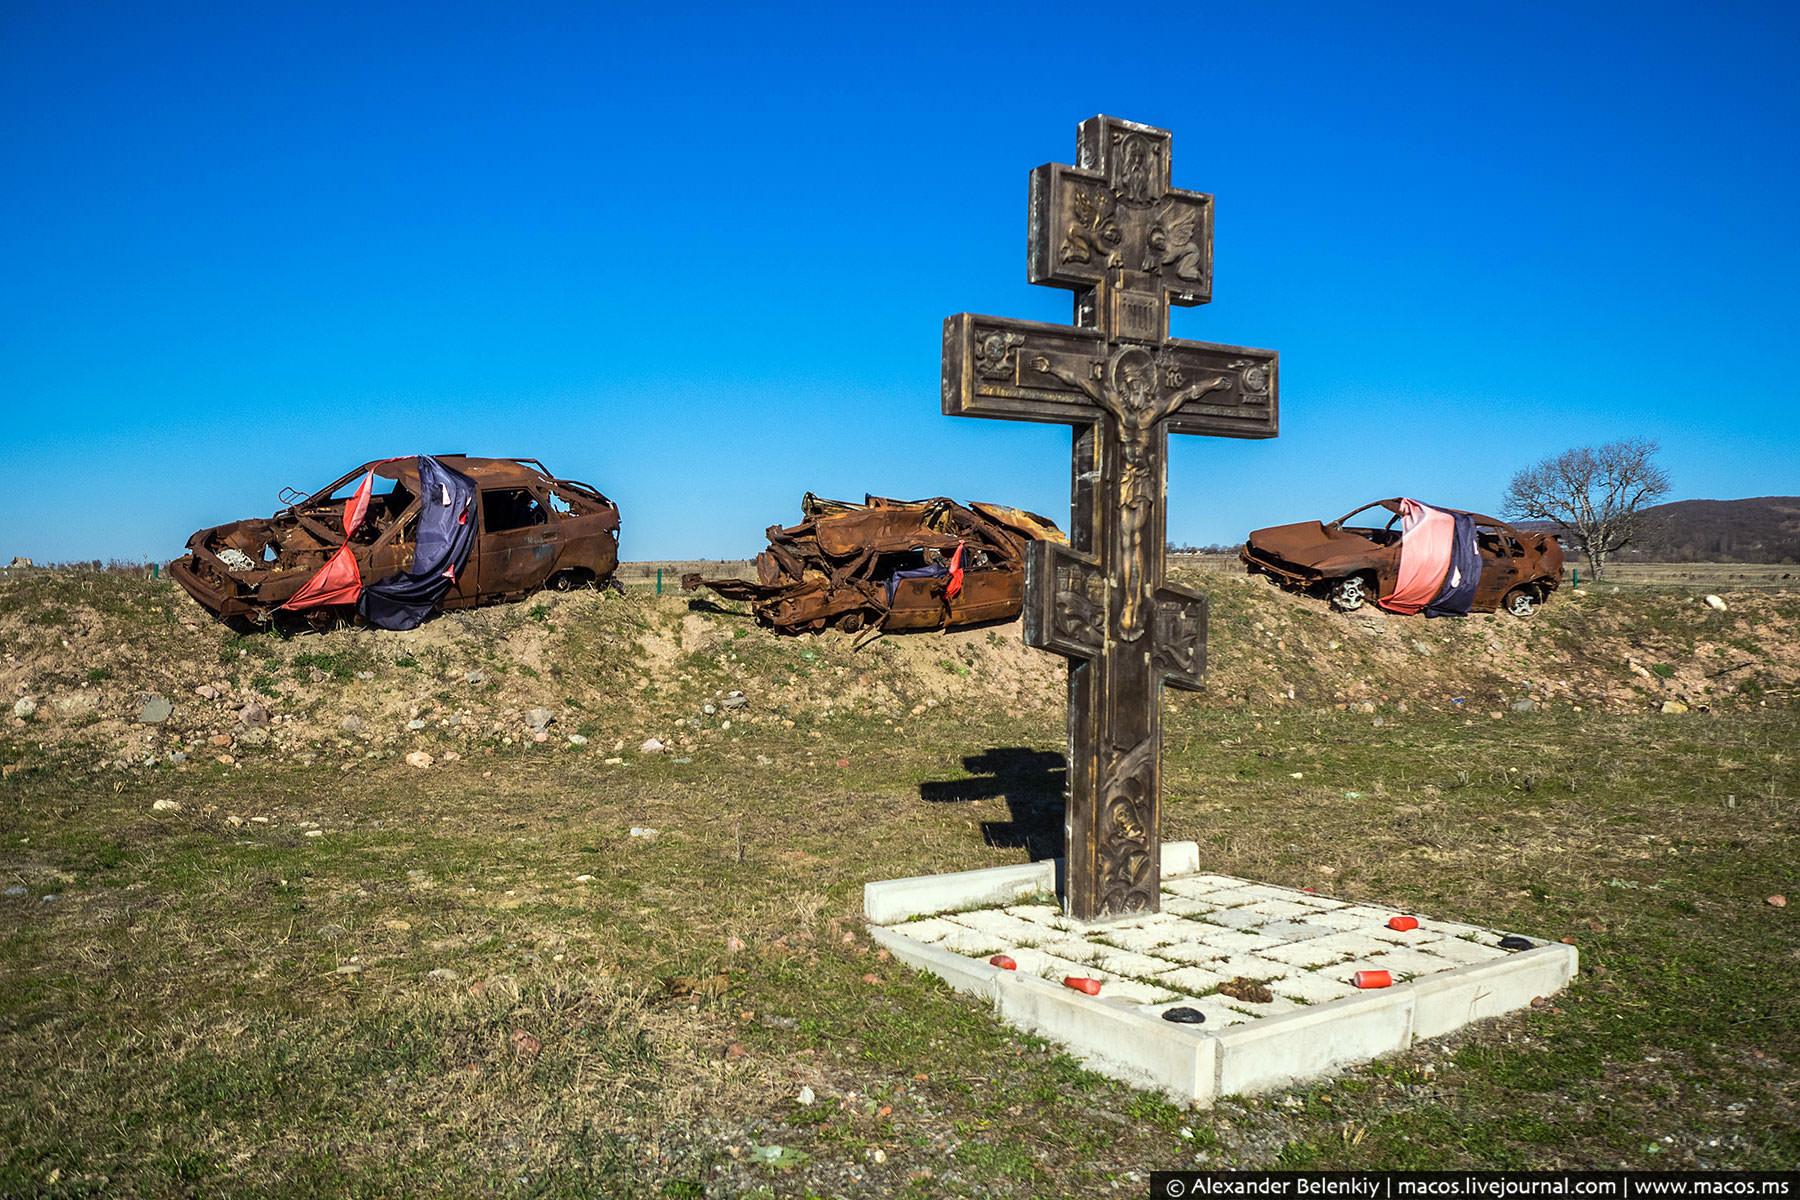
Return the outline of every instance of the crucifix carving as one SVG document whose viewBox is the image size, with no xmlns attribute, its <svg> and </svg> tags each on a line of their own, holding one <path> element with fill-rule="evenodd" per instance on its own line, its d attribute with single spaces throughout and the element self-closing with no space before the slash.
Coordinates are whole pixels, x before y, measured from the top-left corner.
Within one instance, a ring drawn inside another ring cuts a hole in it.
<svg viewBox="0 0 1800 1200">
<path fill-rule="evenodd" d="M 1276 353 L 1168 337 L 1169 304 L 1199 305 L 1211 299 L 1212 196 L 1171 188 L 1169 132 L 1098 115 L 1078 127 L 1078 165 L 1046 164 L 1031 174 L 1027 276 L 1031 282 L 1074 289 L 1075 324 L 1067 326 L 958 313 L 944 324 L 943 410 L 946 414 L 1066 424 L 1073 428 L 1071 546 L 1033 542 L 1026 567 L 1025 641 L 1070 657 L 1066 904 L 1071 917 L 1088 920 L 1159 908 L 1160 901 L 1160 695 L 1162 684 L 1197 690 L 1205 667 L 1206 599 L 1197 592 L 1164 582 L 1167 433 L 1266 439 L 1277 435 Z"/>
</svg>

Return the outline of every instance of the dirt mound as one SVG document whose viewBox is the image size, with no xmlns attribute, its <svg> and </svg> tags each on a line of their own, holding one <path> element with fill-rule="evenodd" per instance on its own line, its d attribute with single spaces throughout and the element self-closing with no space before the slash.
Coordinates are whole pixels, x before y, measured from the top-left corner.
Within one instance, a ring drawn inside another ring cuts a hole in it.
<svg viewBox="0 0 1800 1200">
<path fill-rule="evenodd" d="M 682 595 L 545 594 L 520 603 L 440 616 L 405 633 L 349 628 L 324 633 L 235 635 L 167 582 L 76 571 L 8 570 L 0 580 L 0 685 L 8 704 L 9 762 L 30 751 L 76 757 L 99 769 L 213 759 L 236 763 L 271 754 L 308 763 L 423 753 L 434 761 L 546 743 L 573 752 L 633 753 L 651 737 L 677 755 L 737 723 L 797 723 L 850 714 L 896 723 L 941 705 L 1059 721 L 1066 690 L 1064 660 L 1023 646 L 1017 622 L 972 630 L 887 636 L 859 650 L 847 634 L 783 637 L 754 625 L 740 605 L 719 605 Z M 1168 703 L 1208 707 L 1520 710 L 1561 705 L 1619 709 L 1791 706 L 1800 687 L 1800 596 L 1787 592 L 1725 593 L 1723 611 L 1682 589 L 1589 589 L 1559 596 L 1528 621 L 1501 614 L 1431 621 L 1370 611 L 1344 615 L 1236 573 L 1188 572 L 1179 576 L 1210 595 L 1209 688 L 1196 696 L 1167 693 Z"/>
</svg>

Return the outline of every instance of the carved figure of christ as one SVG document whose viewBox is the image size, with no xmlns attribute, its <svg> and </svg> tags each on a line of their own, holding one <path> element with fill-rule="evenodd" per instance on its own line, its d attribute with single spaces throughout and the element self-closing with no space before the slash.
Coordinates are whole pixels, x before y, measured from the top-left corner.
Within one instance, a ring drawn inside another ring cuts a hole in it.
<svg viewBox="0 0 1800 1200">
<path fill-rule="evenodd" d="M 959 313 L 945 322 L 943 403 L 946 414 L 1069 424 L 1073 428 L 1071 547 L 1034 542 L 1027 558 L 1025 640 L 1070 657 L 1066 904 L 1070 916 L 1084 920 L 1157 909 L 1160 903 L 1160 717 L 1162 684 L 1198 689 L 1204 672 L 1206 601 L 1201 594 L 1164 582 L 1167 433 L 1264 438 L 1276 435 L 1276 356 L 1273 352 L 1167 338 L 1169 303 L 1200 304 L 1210 296 L 1210 197 L 1168 187 L 1168 133 L 1099 116 L 1080 126 L 1081 167 L 1045 166 L 1033 172 L 1029 273 L 1034 281 L 1075 288 L 1078 325 L 1061 326 Z"/>
</svg>

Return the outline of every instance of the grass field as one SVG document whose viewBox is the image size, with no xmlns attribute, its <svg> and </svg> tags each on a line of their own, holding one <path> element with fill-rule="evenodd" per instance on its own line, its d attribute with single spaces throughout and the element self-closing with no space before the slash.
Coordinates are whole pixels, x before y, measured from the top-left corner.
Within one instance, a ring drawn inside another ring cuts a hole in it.
<svg viewBox="0 0 1800 1200">
<path fill-rule="evenodd" d="M 563 644 L 565 671 L 610 678 L 648 670 L 645 687 L 614 692 L 617 708 L 682 715 L 694 744 L 661 755 L 492 739 L 422 772 L 391 756 L 299 762 L 241 752 L 237 762 L 108 771 L 17 724 L 0 744 L 0 1017 L 0 1196 L 1069 1196 L 1139 1192 L 1150 1169 L 1173 1167 L 1793 1167 L 1800 1159 L 1795 910 L 1766 902 L 1799 891 L 1800 741 L 1792 700 L 1680 715 L 1551 707 L 1492 715 L 1383 701 L 1368 711 L 1171 695 L 1166 720 L 1166 836 L 1198 839 L 1205 868 L 1578 943 L 1581 977 L 1546 1005 L 1309 1087 L 1188 1112 L 1100 1077 L 875 950 L 860 931 L 860 890 L 868 880 L 1026 861 L 1059 839 L 1062 732 L 1057 714 L 972 685 L 943 703 L 798 705 L 783 697 L 890 669 L 835 642 L 770 638 L 728 613 L 694 616 L 681 596 L 596 599 Z M 702 620 L 723 639 L 649 670 L 626 634 Z M 1225 603 L 1216 637 L 1248 639 L 1250 619 Z M 745 690 L 750 705 L 702 714 L 725 689 Z"/>
</svg>

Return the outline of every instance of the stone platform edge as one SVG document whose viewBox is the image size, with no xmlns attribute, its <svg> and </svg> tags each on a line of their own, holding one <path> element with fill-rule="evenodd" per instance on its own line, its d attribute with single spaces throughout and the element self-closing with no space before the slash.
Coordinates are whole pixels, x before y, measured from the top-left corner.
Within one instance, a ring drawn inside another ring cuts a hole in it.
<svg viewBox="0 0 1800 1200">
<path fill-rule="evenodd" d="M 987 999 L 1000 1020 L 1063 1044 L 1080 1060 L 1103 1073 L 1164 1094 L 1178 1103 L 1207 1107 L 1223 1096 L 1272 1090 L 1327 1075 L 1339 1068 L 1405 1050 L 1418 1040 L 1443 1035 L 1473 1021 L 1503 1015 L 1560 990 L 1575 976 L 1579 956 L 1575 946 L 1551 942 L 1495 960 L 1440 972 L 1413 981 L 1216 1030 L 1165 1022 L 1142 1012 L 917 941 L 883 926 L 946 912 L 1007 903 L 1054 890 L 1057 862 L 1046 862 L 866 884 L 865 907 L 870 938 L 907 965 L 936 974 L 955 990 Z M 1199 873 L 1196 842 L 1164 843 L 1164 876 Z"/>
</svg>

